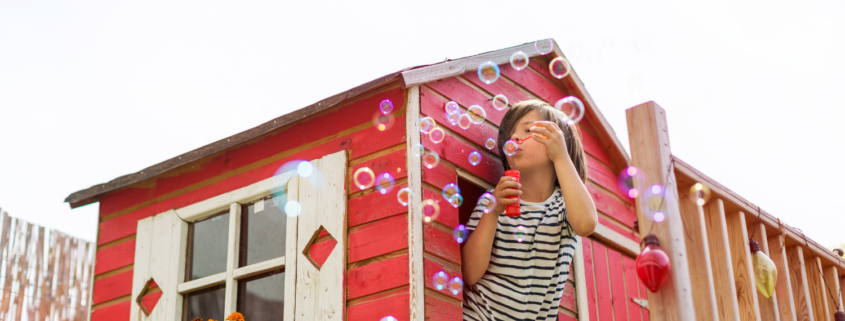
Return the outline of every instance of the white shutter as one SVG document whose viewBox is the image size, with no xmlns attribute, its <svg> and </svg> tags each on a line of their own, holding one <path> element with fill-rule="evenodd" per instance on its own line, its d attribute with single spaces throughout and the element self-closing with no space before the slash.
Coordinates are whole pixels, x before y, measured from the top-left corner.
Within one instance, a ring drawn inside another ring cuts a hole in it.
<svg viewBox="0 0 845 321">
<path fill-rule="evenodd" d="M 175 211 L 172 210 L 138 221 L 137 228 L 131 303 L 131 321 L 177 321 L 181 316 L 182 304 L 181 296 L 177 291 L 177 286 L 184 278 L 185 245 L 188 225 L 177 217 Z M 136 301 L 147 283 L 152 278 L 163 293 L 149 316 L 144 313 Z"/>
<path fill-rule="evenodd" d="M 318 169 L 310 177 L 304 178 L 295 175 L 288 186 L 289 195 L 296 197 L 301 205 L 301 212 L 298 219 L 296 250 L 295 321 L 326 320 L 343 320 L 345 309 L 345 294 L 344 279 L 346 272 L 347 224 L 345 186 L 347 166 L 346 152 L 342 151 L 311 162 Z M 338 242 L 320 269 L 317 269 L 303 253 L 321 226 Z M 295 269 L 287 269 L 291 272 Z"/>
</svg>

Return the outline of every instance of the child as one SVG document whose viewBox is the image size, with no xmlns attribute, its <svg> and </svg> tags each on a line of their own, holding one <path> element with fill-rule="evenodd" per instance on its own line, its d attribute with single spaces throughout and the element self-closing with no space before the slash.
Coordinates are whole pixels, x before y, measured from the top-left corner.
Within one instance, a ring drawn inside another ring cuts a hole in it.
<svg viewBox="0 0 845 321">
<path fill-rule="evenodd" d="M 465 299 L 463 305 L 463 319 L 475 321 L 500 320 L 557 320 L 558 308 L 579 236 L 589 236 L 598 224 L 595 206 L 584 184 L 586 180 L 586 165 L 578 131 L 575 126 L 565 126 L 558 116 L 563 115 L 547 103 L 537 100 L 528 100 L 513 105 L 503 118 L 498 136 L 499 149 L 509 139 L 521 141 L 532 135 L 520 145 L 516 154 L 507 158 L 503 165 L 505 170 L 514 169 L 520 171 L 520 184 L 511 177 L 502 177 L 494 189 L 488 191 L 496 197 L 496 207 L 487 214 L 483 213 L 481 205 L 477 205 L 466 226 L 470 233 L 462 249 L 462 268 L 465 285 Z M 506 205 L 515 204 L 516 200 L 506 198 L 513 195 L 519 195 L 521 214 L 518 218 L 503 215 Z"/>
</svg>

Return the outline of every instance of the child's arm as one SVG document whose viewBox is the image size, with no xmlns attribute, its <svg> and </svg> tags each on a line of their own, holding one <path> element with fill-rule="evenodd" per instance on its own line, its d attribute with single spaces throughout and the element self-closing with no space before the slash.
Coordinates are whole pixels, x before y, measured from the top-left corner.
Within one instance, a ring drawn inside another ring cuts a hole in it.
<svg viewBox="0 0 845 321">
<path fill-rule="evenodd" d="M 542 136 L 535 135 L 534 138 L 545 145 L 549 156 L 554 164 L 555 170 L 566 206 L 569 224 L 577 235 L 588 236 L 592 234 L 598 223 L 595 205 L 567 152 L 567 147 L 562 132 L 555 123 L 546 121 L 539 121 L 531 128 L 531 132 Z"/>
<path fill-rule="evenodd" d="M 462 272 L 465 285 L 473 285 L 483 276 L 489 265 L 491 257 L 493 243 L 498 226 L 498 218 L 504 211 L 504 206 L 514 204 L 518 201 L 514 199 L 507 199 L 507 196 L 516 195 L 521 195 L 520 184 L 515 182 L 515 178 L 511 177 L 503 176 L 493 192 L 497 202 L 495 208 L 490 212 L 482 215 L 474 231 L 470 232 L 467 240 L 464 244 L 461 250 L 462 260 Z"/>
</svg>

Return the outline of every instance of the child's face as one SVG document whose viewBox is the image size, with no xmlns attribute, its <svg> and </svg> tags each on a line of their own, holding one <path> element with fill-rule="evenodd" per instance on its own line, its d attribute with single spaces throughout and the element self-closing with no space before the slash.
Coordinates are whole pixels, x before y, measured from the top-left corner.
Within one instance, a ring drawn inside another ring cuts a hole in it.
<svg viewBox="0 0 845 321">
<path fill-rule="evenodd" d="M 510 168 L 521 171 L 531 171 L 545 168 L 546 167 L 554 167 L 547 153 L 545 145 L 531 138 L 524 141 L 519 147 L 518 151 L 512 157 L 506 157 Z M 533 126 L 535 121 L 545 121 L 540 116 L 539 112 L 535 111 L 531 111 L 524 116 L 518 121 L 510 138 L 516 141 L 521 140 L 533 134 L 528 130 Z"/>
</svg>

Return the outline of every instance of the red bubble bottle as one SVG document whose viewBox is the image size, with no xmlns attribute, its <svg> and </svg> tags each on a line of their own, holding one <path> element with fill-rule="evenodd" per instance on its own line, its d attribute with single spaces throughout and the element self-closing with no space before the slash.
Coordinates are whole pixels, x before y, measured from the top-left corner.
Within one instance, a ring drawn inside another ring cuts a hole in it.
<svg viewBox="0 0 845 321">
<path fill-rule="evenodd" d="M 522 214 L 520 212 L 519 197 L 517 194 L 512 196 L 508 196 L 509 199 L 515 199 L 518 201 L 514 204 L 505 206 L 505 215 L 509 217 L 518 217 Z M 505 172 L 505 176 L 514 177 L 518 184 L 520 179 L 520 174 L 518 170 L 508 170 Z"/>
</svg>

